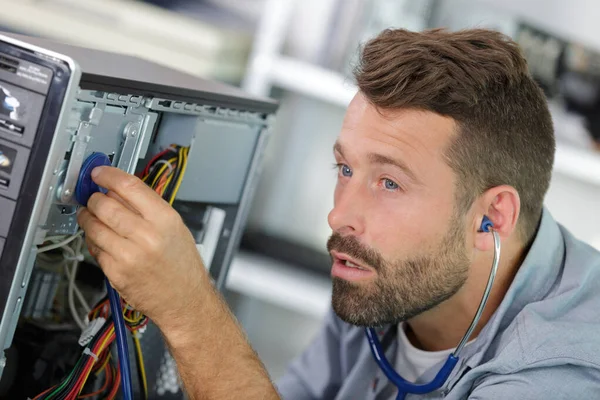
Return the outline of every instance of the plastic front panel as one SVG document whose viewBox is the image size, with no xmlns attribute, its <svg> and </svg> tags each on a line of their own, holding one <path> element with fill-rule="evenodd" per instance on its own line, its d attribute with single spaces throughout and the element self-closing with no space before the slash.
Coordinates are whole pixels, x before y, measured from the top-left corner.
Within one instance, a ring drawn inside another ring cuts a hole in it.
<svg viewBox="0 0 600 400">
<path fill-rule="evenodd" d="M 7 198 L 0 197 L 0 237 L 8 237 L 9 230 L 14 212 L 16 202 Z"/>
<path fill-rule="evenodd" d="M 45 97 L 42 95 L 11 84 L 0 79 L 0 131 L 3 137 L 25 146 L 31 146 L 35 138 L 35 136 L 44 104 Z"/>
<path fill-rule="evenodd" d="M 15 200 L 17 199 L 26 169 L 29 156 L 30 150 L 21 146 L 7 141 L 0 138 L 0 196 L 5 196 Z"/>
<path fill-rule="evenodd" d="M 27 288 L 27 280 L 23 280 L 31 270 L 35 256 L 34 242 L 36 229 L 43 217 L 45 200 L 49 195 L 51 174 L 44 174 L 47 161 L 56 166 L 66 151 L 57 151 L 67 145 L 67 140 L 54 141 L 58 123 L 65 120 L 59 120 L 66 99 L 72 99 L 75 93 L 72 81 L 79 81 L 80 73 L 71 69 L 75 64 L 59 60 L 56 55 L 46 55 L 44 49 L 28 49 L 28 44 L 14 43 L 0 35 L 0 152 L 0 236 L 3 248 L 0 259 L 0 351 L 10 346 L 19 314 L 19 308 Z"/>
</svg>

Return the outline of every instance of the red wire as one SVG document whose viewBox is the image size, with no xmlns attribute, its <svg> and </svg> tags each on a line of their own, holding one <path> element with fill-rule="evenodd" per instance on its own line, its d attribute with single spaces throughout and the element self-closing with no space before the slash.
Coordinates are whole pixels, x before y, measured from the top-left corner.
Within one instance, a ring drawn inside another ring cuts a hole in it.
<svg viewBox="0 0 600 400">
<path fill-rule="evenodd" d="M 150 167 L 156 160 L 169 151 L 171 151 L 171 148 L 168 148 L 155 155 L 146 166 L 142 174 L 142 177 L 148 174 Z"/>
<path fill-rule="evenodd" d="M 102 308 L 109 303 L 107 299 L 99 304 L 93 309 L 88 314 L 89 317 L 92 317 L 93 313 L 94 313 L 97 311 L 102 311 Z"/>
<path fill-rule="evenodd" d="M 89 358 L 85 366 L 77 380 L 73 392 L 76 397 L 81 390 L 83 385 L 85 385 L 85 378 L 89 375 L 88 370 L 92 368 L 95 361 L 93 357 L 89 356 Z M 98 350 L 106 338 L 110 331 L 111 330 L 107 330 L 100 339 L 91 351 L 98 356 L 102 354 L 98 354 Z M 103 351 L 107 351 L 107 350 L 115 337 L 114 330 L 108 338 L 107 345 Z"/>
<path fill-rule="evenodd" d="M 92 368 L 94 361 L 94 360 L 90 355 L 89 358 L 85 366 L 77 380 L 73 390 L 72 391 L 67 398 L 68 399 L 76 399 L 77 396 L 81 390 L 83 385 L 85 384 L 85 378 L 88 374 L 87 371 Z"/>
</svg>

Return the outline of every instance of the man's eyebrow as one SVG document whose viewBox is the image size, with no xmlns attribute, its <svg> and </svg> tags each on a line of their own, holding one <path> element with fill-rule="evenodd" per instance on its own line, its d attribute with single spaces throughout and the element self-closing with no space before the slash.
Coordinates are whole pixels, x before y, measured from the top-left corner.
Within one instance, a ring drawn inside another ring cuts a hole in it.
<svg viewBox="0 0 600 400">
<path fill-rule="evenodd" d="M 376 153 L 369 153 L 367 157 L 369 161 L 373 164 L 387 165 L 391 165 L 400 169 L 413 181 L 416 183 L 420 182 L 413 171 L 407 164 L 400 160 L 394 159 L 384 155 Z"/>
<path fill-rule="evenodd" d="M 416 176 L 412 169 L 409 168 L 408 165 L 400 160 L 397 160 L 381 154 L 375 153 L 369 153 L 367 157 L 370 163 L 372 164 L 387 165 L 391 165 L 400 169 L 415 183 L 420 183 L 420 180 Z M 334 153 L 337 152 L 343 157 L 344 157 L 342 146 L 337 140 L 333 147 Z"/>
<path fill-rule="evenodd" d="M 336 141 L 333 147 L 334 154 L 336 152 L 343 156 L 342 145 L 338 142 Z"/>
</svg>

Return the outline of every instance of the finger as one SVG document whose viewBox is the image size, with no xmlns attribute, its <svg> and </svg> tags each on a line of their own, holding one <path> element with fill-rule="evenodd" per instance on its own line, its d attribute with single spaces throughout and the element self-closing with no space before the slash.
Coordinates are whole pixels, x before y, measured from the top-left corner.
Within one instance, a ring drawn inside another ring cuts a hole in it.
<svg viewBox="0 0 600 400">
<path fill-rule="evenodd" d="M 116 193 L 112 191 L 110 191 L 105 195 L 112 198 L 118 201 L 124 206 L 126 207 L 131 211 L 138 215 L 142 215 L 139 212 L 128 203 L 124 200 Z"/>
<path fill-rule="evenodd" d="M 147 222 L 138 214 L 133 212 L 118 201 L 101 193 L 94 193 L 88 200 L 87 208 L 93 215 L 119 235 L 126 238 L 134 238 L 141 227 L 144 230 L 144 226 Z"/>
<path fill-rule="evenodd" d="M 118 255 L 125 249 L 127 244 L 126 239 L 120 236 L 102 222 L 96 217 L 86 208 L 82 208 L 78 214 L 77 218 L 79 226 L 84 230 L 86 236 L 86 240 L 90 240 L 99 250 L 100 253 L 105 252 L 117 259 L 119 258 L 113 255 Z"/>
<path fill-rule="evenodd" d="M 97 262 L 103 271 L 106 269 L 110 270 L 110 266 L 115 264 L 115 262 L 111 255 L 107 253 L 102 251 L 92 240 L 86 237 L 86 243 L 88 250 L 90 254 Z"/>
<path fill-rule="evenodd" d="M 100 252 L 101 251 L 99 247 L 96 245 L 86 236 L 85 239 L 86 246 L 88 251 L 92 257 L 96 258 L 97 256 Z"/>
<path fill-rule="evenodd" d="M 153 220 L 159 210 L 163 209 L 168 204 L 161 197 L 138 178 L 114 167 L 103 166 L 94 168 L 92 172 L 92 178 L 96 184 L 100 186 L 116 193 L 119 197 L 130 205 L 135 209 L 146 219 Z"/>
</svg>

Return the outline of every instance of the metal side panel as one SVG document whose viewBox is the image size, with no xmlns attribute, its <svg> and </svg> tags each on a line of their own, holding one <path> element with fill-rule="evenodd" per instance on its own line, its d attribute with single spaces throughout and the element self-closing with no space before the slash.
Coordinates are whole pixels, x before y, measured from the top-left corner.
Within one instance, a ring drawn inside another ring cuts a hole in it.
<svg viewBox="0 0 600 400">
<path fill-rule="evenodd" d="M 262 162 L 265 150 L 271 131 L 269 127 L 265 127 L 260 132 L 252 160 L 249 168 L 241 197 L 239 207 L 235 219 L 227 247 L 223 259 L 222 266 L 217 279 L 216 285 L 219 290 L 224 286 L 233 257 L 238 248 L 247 219 L 251 204 L 262 169 Z"/>
</svg>

